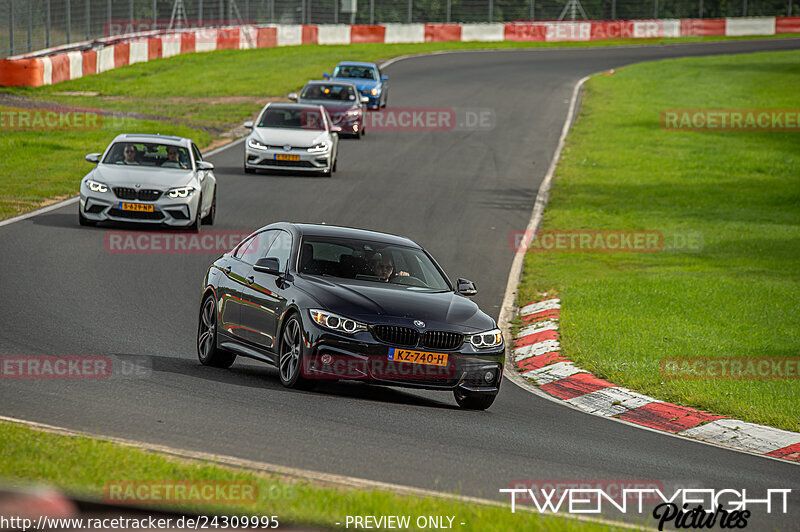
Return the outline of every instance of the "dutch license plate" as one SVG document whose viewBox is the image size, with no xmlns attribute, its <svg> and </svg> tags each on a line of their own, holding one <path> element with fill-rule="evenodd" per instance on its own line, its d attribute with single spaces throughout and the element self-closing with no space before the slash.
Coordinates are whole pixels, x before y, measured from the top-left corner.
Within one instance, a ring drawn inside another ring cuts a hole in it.
<svg viewBox="0 0 800 532">
<path fill-rule="evenodd" d="M 388 358 L 393 361 L 399 361 L 417 364 L 421 364 L 441 366 L 447 366 L 448 355 L 444 353 L 437 353 L 417 351 L 397 348 L 390 348 Z"/>
<path fill-rule="evenodd" d="M 275 154 L 275 159 L 277 160 L 292 161 L 297 161 L 301 160 L 299 155 L 289 154 Z"/>
<path fill-rule="evenodd" d="M 124 211 L 143 212 L 154 212 L 154 206 L 151 204 L 147 204 L 131 203 L 121 202 L 119 208 Z"/>
</svg>

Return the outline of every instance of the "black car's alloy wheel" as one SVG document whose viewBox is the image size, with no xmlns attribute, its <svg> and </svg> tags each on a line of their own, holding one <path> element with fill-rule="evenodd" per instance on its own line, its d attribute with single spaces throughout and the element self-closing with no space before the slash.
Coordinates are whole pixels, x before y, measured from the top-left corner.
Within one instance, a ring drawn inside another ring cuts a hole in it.
<svg viewBox="0 0 800 532">
<path fill-rule="evenodd" d="M 474 394 L 457 389 L 454 392 L 454 396 L 458 405 L 462 408 L 470 410 L 484 410 L 490 407 L 494 401 L 497 394 Z"/>
<path fill-rule="evenodd" d="M 236 355 L 222 350 L 217 347 L 217 341 L 216 332 L 217 324 L 216 301 L 213 295 L 209 294 L 203 301 L 199 318 L 197 338 L 197 346 L 198 358 L 203 365 L 222 368 L 230 367 L 236 359 Z"/>
<path fill-rule="evenodd" d="M 281 383 L 285 386 L 291 388 L 300 388 L 307 389 L 311 387 L 313 383 L 303 378 L 301 365 L 303 357 L 302 340 L 302 329 L 298 317 L 294 315 L 287 320 L 280 338 L 279 372 Z"/>
</svg>

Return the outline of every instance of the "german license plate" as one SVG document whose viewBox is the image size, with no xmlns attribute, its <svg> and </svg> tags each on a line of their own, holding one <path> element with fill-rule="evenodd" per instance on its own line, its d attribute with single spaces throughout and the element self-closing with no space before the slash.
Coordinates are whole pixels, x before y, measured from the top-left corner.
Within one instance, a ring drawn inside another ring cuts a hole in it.
<svg viewBox="0 0 800 532">
<path fill-rule="evenodd" d="M 299 155 L 291 154 L 275 154 L 275 159 L 277 160 L 292 161 L 297 161 L 301 160 Z"/>
<path fill-rule="evenodd" d="M 388 358 L 389 360 L 406 362 L 414 364 L 422 364 L 440 366 L 447 366 L 448 355 L 444 353 L 437 353 L 417 351 L 397 348 L 390 348 Z"/>
<path fill-rule="evenodd" d="M 143 212 L 154 212 L 154 206 L 151 204 L 145 204 L 133 203 L 121 202 L 119 208 L 124 211 Z"/>
</svg>

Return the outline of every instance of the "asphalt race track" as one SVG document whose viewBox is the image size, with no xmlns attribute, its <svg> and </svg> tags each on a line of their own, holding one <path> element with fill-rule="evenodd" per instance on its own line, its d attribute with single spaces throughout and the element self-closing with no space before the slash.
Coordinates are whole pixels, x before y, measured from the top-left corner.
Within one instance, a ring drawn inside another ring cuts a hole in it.
<svg viewBox="0 0 800 532">
<path fill-rule="evenodd" d="M 799 466 L 651 432 L 575 411 L 532 395 L 506 380 L 495 404 L 486 412 L 459 411 L 451 393 L 406 391 L 355 384 L 325 384 L 312 393 L 283 389 L 274 368 L 241 359 L 228 371 L 201 367 L 195 353 L 196 322 L 202 277 L 214 254 L 111 254 L 104 248 L 104 233 L 125 227 L 79 228 L 74 204 L 0 228 L 0 269 L 3 304 L 0 308 L 0 355 L 129 355 L 153 368 L 147 377 L 103 380 L 0 380 L 0 414 L 79 430 L 337 474 L 507 501 L 498 491 L 518 479 L 620 479 L 661 481 L 666 487 L 746 488 L 755 495 L 769 488 L 793 488 L 789 514 L 753 515 L 747 529 L 797 530 L 800 480 Z M 492 109 L 497 123 L 492 131 L 369 132 L 362 141 L 342 140 L 339 167 L 333 178 L 243 174 L 241 142 L 211 157 L 220 183 L 215 230 L 248 231 L 280 219 L 350 225 L 407 235 L 427 247 L 452 277 L 472 278 L 480 289 L 475 301 L 496 318 L 513 256 L 508 233 L 526 228 L 538 187 L 548 167 L 560 133 L 574 83 L 585 75 L 636 62 L 673 57 L 800 48 L 800 38 L 704 44 L 459 53 L 406 59 L 387 67 L 391 80 L 390 107 L 448 107 Z M 105 148 L 86 145 L 86 153 Z"/>
</svg>

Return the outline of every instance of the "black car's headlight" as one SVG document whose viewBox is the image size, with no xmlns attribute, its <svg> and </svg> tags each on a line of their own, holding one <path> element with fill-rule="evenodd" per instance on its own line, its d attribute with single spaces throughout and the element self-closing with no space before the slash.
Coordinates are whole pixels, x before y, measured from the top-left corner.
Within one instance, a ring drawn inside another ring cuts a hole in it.
<svg viewBox="0 0 800 532">
<path fill-rule="evenodd" d="M 167 195 L 170 198 L 185 198 L 190 196 L 194 193 L 195 189 L 191 186 L 186 186 L 182 187 L 179 187 L 168 190 Z"/>
<path fill-rule="evenodd" d="M 333 313 L 312 308 L 309 312 L 313 320 L 318 324 L 324 327 L 338 332 L 353 333 L 366 330 L 366 325 L 351 319 L 343 317 Z"/>
<path fill-rule="evenodd" d="M 260 142 L 256 139 L 250 138 L 248 141 L 248 146 L 255 149 L 264 150 L 268 150 L 269 146 Z"/>
<path fill-rule="evenodd" d="M 490 348 L 500 346 L 503 342 L 502 332 L 498 329 L 493 330 L 471 335 L 469 338 L 470 343 L 475 347 L 479 349 Z"/>
<path fill-rule="evenodd" d="M 108 191 L 108 186 L 105 184 L 91 180 L 92 179 L 86 179 L 85 182 L 90 191 L 95 192 L 99 192 L 103 193 Z"/>
</svg>

